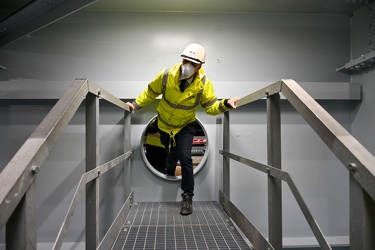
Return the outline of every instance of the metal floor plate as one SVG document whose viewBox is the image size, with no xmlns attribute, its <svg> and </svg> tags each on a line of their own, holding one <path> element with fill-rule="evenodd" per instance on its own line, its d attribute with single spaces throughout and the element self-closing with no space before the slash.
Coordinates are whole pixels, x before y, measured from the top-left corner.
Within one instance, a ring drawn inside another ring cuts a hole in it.
<svg viewBox="0 0 375 250">
<path fill-rule="evenodd" d="M 142 249 L 210 249 L 251 249 L 225 213 L 220 205 L 215 201 L 193 201 L 193 213 L 188 216 L 180 216 L 180 202 L 143 202 L 133 204 L 125 223 L 117 238 L 112 250 L 119 250 Z"/>
</svg>

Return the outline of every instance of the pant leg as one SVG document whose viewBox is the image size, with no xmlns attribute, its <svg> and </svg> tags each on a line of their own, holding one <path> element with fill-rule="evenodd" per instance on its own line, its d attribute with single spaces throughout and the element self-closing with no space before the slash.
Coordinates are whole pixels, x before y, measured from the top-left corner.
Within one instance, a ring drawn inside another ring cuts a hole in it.
<svg viewBox="0 0 375 250">
<path fill-rule="evenodd" d="M 145 143 L 146 151 L 146 157 L 150 164 L 158 171 L 164 174 L 165 174 L 166 154 L 165 148 L 160 147 L 152 145 L 146 144 Z"/>
<path fill-rule="evenodd" d="M 177 135 L 176 142 L 176 146 L 178 150 L 178 156 L 181 164 L 182 174 L 181 188 L 183 192 L 189 194 L 187 195 L 194 196 L 194 181 L 193 168 L 192 157 L 191 152 L 193 144 L 193 140 L 196 129 L 196 121 L 187 125 L 182 129 L 180 131 Z"/>
<path fill-rule="evenodd" d="M 174 147 L 172 142 L 169 140 L 171 140 L 169 134 L 164 132 L 165 131 L 159 131 L 160 135 L 160 140 L 161 142 L 164 146 L 166 150 L 166 158 L 165 162 L 166 174 L 170 175 L 174 175 L 176 167 L 178 160 L 178 154 L 177 147 Z"/>
<path fill-rule="evenodd" d="M 178 160 L 180 160 L 182 175 L 181 188 L 183 192 L 188 194 L 193 197 L 194 193 L 194 182 L 193 167 L 191 151 L 192 150 L 193 142 L 194 135 L 196 131 L 196 122 L 191 122 L 193 123 L 188 124 L 177 133 L 174 138 L 177 146 L 170 145 L 170 135 L 160 130 L 160 138 L 161 142 L 165 147 L 167 151 L 166 170 L 167 174 L 174 175 L 175 170 Z"/>
</svg>

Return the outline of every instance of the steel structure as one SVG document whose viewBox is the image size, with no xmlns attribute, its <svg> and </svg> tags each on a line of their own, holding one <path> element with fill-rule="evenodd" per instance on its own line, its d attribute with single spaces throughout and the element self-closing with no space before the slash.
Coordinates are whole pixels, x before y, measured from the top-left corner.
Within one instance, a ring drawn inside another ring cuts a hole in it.
<svg viewBox="0 0 375 250">
<path fill-rule="evenodd" d="M 218 152 L 223 155 L 223 191 L 220 191 L 220 200 L 224 209 L 233 219 L 252 243 L 256 249 L 282 249 L 282 204 L 281 181 L 286 181 L 319 244 L 322 249 L 331 249 L 318 224 L 314 219 L 296 186 L 289 174 L 281 169 L 280 102 L 280 93 L 282 93 L 286 98 L 348 170 L 350 175 L 350 249 L 375 249 L 375 241 L 373 236 L 375 233 L 375 157 L 365 148 L 305 91 L 293 80 L 288 79 L 279 81 L 240 99 L 236 105 L 240 107 L 263 98 L 267 98 L 267 147 L 268 161 L 267 165 L 242 157 L 230 152 L 229 147 L 230 132 L 229 128 L 230 122 L 228 111 L 225 115 L 223 128 L 223 149 Z M 256 227 L 241 212 L 230 200 L 230 160 L 234 160 L 267 174 L 268 178 L 268 201 L 269 241 L 264 237 Z"/>
<path fill-rule="evenodd" d="M 55 242 L 53 249 L 60 249 L 71 218 L 81 194 L 86 191 L 86 249 L 107 249 L 112 246 L 129 212 L 132 202 L 131 179 L 131 158 L 133 151 L 130 144 L 131 126 L 131 112 L 126 104 L 108 92 L 86 79 L 76 79 L 73 83 L 0 174 L 0 228 L 6 227 L 6 249 L 36 249 L 36 217 L 35 178 L 57 139 L 85 99 L 86 109 L 86 171 L 82 176 L 77 186 L 75 194 Z M 223 208 L 244 233 L 256 249 L 282 249 L 282 181 L 287 183 L 318 242 L 322 249 L 331 249 L 319 226 L 314 219 L 296 186 L 288 173 L 281 169 L 280 94 L 281 92 L 350 172 L 350 248 L 354 250 L 361 249 L 375 249 L 374 234 L 375 236 L 375 157 L 371 154 L 309 95 L 294 80 L 281 80 L 242 98 L 236 104 L 240 107 L 263 98 L 267 98 L 267 165 L 230 153 L 230 112 L 224 113 L 223 126 L 223 149 L 218 152 L 223 155 L 223 184 L 219 199 Z M 234 160 L 260 171 L 268 175 L 268 218 L 269 236 L 267 240 L 259 231 L 230 200 L 230 160 Z M 124 153 L 106 163 L 99 166 L 98 155 L 99 141 L 98 137 L 99 119 L 99 99 L 103 99 L 119 107 L 124 109 Z M 98 178 L 109 170 L 118 166 L 124 167 L 124 184 L 125 202 L 103 238 L 99 240 L 99 195 Z"/>
<path fill-rule="evenodd" d="M 37 244 L 36 229 L 35 178 L 45 160 L 51 151 L 54 144 L 78 109 L 82 102 L 86 99 L 86 171 L 81 178 L 54 245 L 52 249 L 60 249 L 71 218 L 80 196 L 84 192 L 86 192 L 86 249 L 107 249 L 107 246 L 113 244 L 130 208 L 132 195 L 130 179 L 130 161 L 133 151 L 130 146 L 131 123 L 129 106 L 108 92 L 86 79 L 77 79 L 73 83 L 15 155 L 0 174 L 0 228 L 6 227 L 6 249 L 36 249 Z M 124 110 L 124 154 L 123 154 L 104 164 L 98 165 L 99 142 L 98 138 L 99 118 L 99 99 L 103 99 L 115 105 Z M 103 239 L 99 240 L 99 177 L 115 166 L 124 166 L 124 184 L 125 202 Z"/>
</svg>

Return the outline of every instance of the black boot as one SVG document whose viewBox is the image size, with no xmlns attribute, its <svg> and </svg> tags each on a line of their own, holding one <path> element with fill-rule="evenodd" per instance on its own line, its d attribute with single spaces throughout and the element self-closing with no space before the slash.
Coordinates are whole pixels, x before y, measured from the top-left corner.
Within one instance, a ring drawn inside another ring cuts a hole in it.
<svg viewBox="0 0 375 250">
<path fill-rule="evenodd" d="M 180 214 L 183 215 L 187 215 L 191 214 L 193 209 L 192 206 L 192 197 L 185 193 L 184 193 L 182 197 L 183 197 L 182 201 L 181 202 L 181 209 Z"/>
</svg>

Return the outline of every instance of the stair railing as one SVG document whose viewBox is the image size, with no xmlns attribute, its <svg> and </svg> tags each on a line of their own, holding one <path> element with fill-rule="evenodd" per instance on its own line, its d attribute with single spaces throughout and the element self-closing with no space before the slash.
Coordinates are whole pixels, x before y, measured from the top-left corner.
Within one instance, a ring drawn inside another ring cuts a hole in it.
<svg viewBox="0 0 375 250">
<path fill-rule="evenodd" d="M 267 98 L 267 165 L 236 155 L 230 151 L 230 112 L 224 113 L 223 128 L 223 149 L 218 152 L 223 155 L 223 185 L 219 199 L 224 209 L 244 233 L 256 249 L 282 249 L 282 196 L 281 181 L 286 181 L 322 250 L 331 248 L 293 181 L 289 173 L 281 170 L 280 91 L 291 104 L 347 169 L 350 174 L 350 249 L 375 249 L 375 242 L 374 238 L 375 232 L 375 157 L 365 148 L 307 93 L 293 80 L 282 80 L 242 98 L 236 104 L 240 107 L 263 98 Z M 268 178 L 268 241 L 256 227 L 230 200 L 230 160 L 234 160 L 267 174 Z"/>
<path fill-rule="evenodd" d="M 113 244 L 118 233 L 124 222 L 132 201 L 130 162 L 133 151 L 130 146 L 131 123 L 129 107 L 122 101 L 110 93 L 86 79 L 76 79 L 10 161 L 0 174 L 0 228 L 6 228 L 6 250 L 37 249 L 36 220 L 36 196 L 35 179 L 45 160 L 48 156 L 56 141 L 62 133 L 82 103 L 86 99 L 86 171 L 81 178 L 64 221 L 52 249 L 60 249 L 71 218 L 80 196 L 85 190 L 86 194 L 86 249 L 104 249 Z M 124 153 L 108 162 L 99 166 L 98 162 L 99 148 L 99 138 L 98 134 L 99 124 L 99 99 L 103 99 L 125 110 L 124 115 Z M 99 177 L 115 166 L 124 166 L 124 184 L 125 202 L 104 237 L 99 242 Z"/>
</svg>

